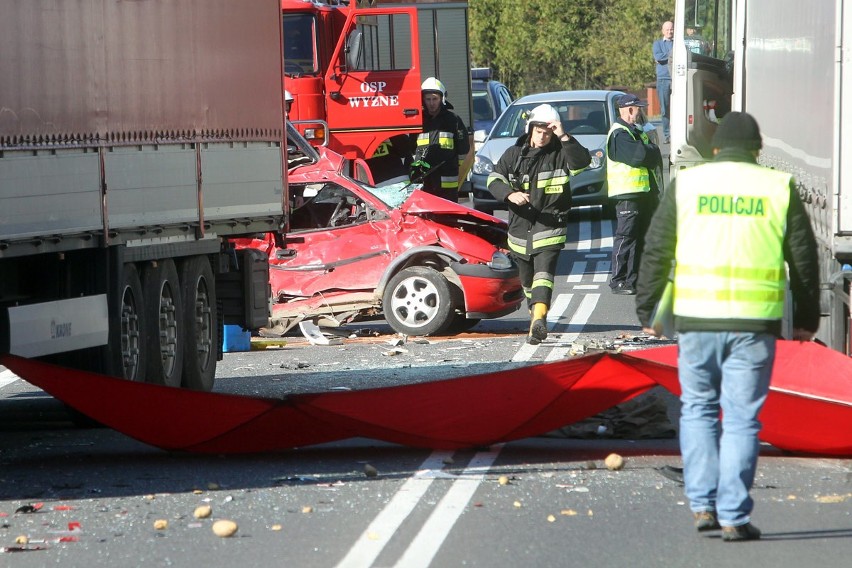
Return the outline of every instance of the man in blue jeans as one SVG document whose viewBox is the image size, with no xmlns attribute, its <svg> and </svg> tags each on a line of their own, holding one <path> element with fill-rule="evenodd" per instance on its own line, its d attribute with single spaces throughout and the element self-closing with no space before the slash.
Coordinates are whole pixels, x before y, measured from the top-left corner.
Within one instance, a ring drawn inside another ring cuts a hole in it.
<svg viewBox="0 0 852 568">
<path fill-rule="evenodd" d="M 670 130 L 669 126 L 671 85 L 670 61 L 673 43 L 673 32 L 674 26 L 671 21 L 665 21 L 662 26 L 662 38 L 654 41 L 652 48 L 654 59 L 656 63 L 656 83 L 662 120 L 664 137 L 667 144 L 670 140 Z"/>
<path fill-rule="evenodd" d="M 759 413 L 767 396 L 775 353 L 776 338 L 780 337 L 788 282 L 792 294 L 793 340 L 811 341 L 820 321 L 819 272 L 815 238 L 791 175 L 760 166 L 755 162 L 762 144 L 758 125 L 748 113 L 730 112 L 722 120 L 712 140 L 714 161 L 681 171 L 664 196 L 647 230 L 638 283 L 636 312 L 645 332 L 656 335 L 650 319 L 674 266 L 672 311 L 678 338 L 678 370 L 681 393 L 680 445 L 684 464 L 685 490 L 698 532 L 722 529 L 722 541 L 757 540 L 762 533 L 750 522 L 753 503 L 749 493 L 754 480 L 759 452 Z"/>
</svg>

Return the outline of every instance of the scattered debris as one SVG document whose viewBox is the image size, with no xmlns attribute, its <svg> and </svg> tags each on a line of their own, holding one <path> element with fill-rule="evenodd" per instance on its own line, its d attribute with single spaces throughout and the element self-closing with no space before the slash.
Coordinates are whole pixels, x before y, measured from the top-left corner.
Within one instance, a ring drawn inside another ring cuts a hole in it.
<svg viewBox="0 0 852 568">
<path fill-rule="evenodd" d="M 164 519 L 158 519 L 154 521 L 153 525 L 154 529 L 159 531 L 166 530 L 168 527 L 168 521 Z"/>
<path fill-rule="evenodd" d="M 31 514 L 36 512 L 40 510 L 44 505 L 44 503 L 36 503 L 32 504 L 24 505 L 15 510 L 16 514 L 20 513 L 21 514 Z"/>
<path fill-rule="evenodd" d="M 677 483 L 682 486 L 684 484 L 683 475 L 683 468 L 666 465 L 655 469 L 660 475 Z"/>
<path fill-rule="evenodd" d="M 313 507 L 311 506 L 303 506 L 302 509 L 302 513 L 306 513 L 305 514 L 314 512 L 313 511 Z"/>
<path fill-rule="evenodd" d="M 610 439 L 652 439 L 675 438 L 676 430 L 669 417 L 666 402 L 654 393 L 649 393 L 637 397 L 581 421 L 576 422 L 545 434 L 548 437 L 591 439 L 605 438 Z"/>
<path fill-rule="evenodd" d="M 611 471 L 617 471 L 623 469 L 625 462 L 624 458 L 620 455 L 616 453 L 610 453 L 605 459 L 605 464 L 607 468 Z"/>
<path fill-rule="evenodd" d="M 382 353 L 385 356 L 395 356 L 408 353 L 408 350 L 398 347 L 397 348 L 386 351 Z"/>
<path fill-rule="evenodd" d="M 193 513 L 193 516 L 197 519 L 207 518 L 211 516 L 212 512 L 212 507 L 208 505 L 204 505 L 196 508 Z"/>
<path fill-rule="evenodd" d="M 212 530 L 216 536 L 225 538 L 233 536 L 238 531 L 238 525 L 234 521 L 222 519 L 215 522 L 212 526 Z"/>
<path fill-rule="evenodd" d="M 369 464 L 365 464 L 364 467 L 364 474 L 368 477 L 376 477 L 378 474 L 378 470 L 373 466 Z"/>
<path fill-rule="evenodd" d="M 343 344 L 343 339 L 339 337 L 330 337 L 326 334 L 314 323 L 306 320 L 299 322 L 300 330 L 307 340 L 313 345 L 339 345 Z"/>
<path fill-rule="evenodd" d="M 270 530 L 275 531 L 281 531 L 283 527 L 282 526 L 281 524 L 275 524 L 270 527 Z"/>
<path fill-rule="evenodd" d="M 514 501 L 513 506 L 516 508 L 520 508 L 522 507 L 522 503 L 518 501 Z"/>
<path fill-rule="evenodd" d="M 21 535 L 17 537 L 16 536 L 15 542 L 16 544 L 25 545 L 29 543 L 29 537 L 25 535 Z"/>
<path fill-rule="evenodd" d="M 508 477 L 504 475 L 503 475 L 498 478 L 498 481 L 499 485 L 508 485 L 510 481 Z"/>
<path fill-rule="evenodd" d="M 401 346 L 406 343 L 407 337 L 403 335 L 404 336 L 396 336 L 385 342 L 389 345 L 395 347 Z"/>
<path fill-rule="evenodd" d="M 566 516 L 576 516 L 578 515 L 577 511 L 576 511 L 572 509 L 563 509 L 560 513 L 561 515 Z"/>
</svg>

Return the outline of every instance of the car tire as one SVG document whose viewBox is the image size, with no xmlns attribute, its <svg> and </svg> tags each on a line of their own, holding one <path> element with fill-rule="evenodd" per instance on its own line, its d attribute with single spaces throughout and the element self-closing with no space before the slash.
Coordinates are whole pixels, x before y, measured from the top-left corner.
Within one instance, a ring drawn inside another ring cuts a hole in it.
<svg viewBox="0 0 852 568">
<path fill-rule="evenodd" d="M 411 267 L 402 270 L 390 279 L 383 296 L 383 310 L 386 321 L 396 331 L 407 335 L 422 336 L 436 334 L 447 326 L 453 315 L 452 295 L 449 283 L 443 275 L 433 269 L 425 267 Z"/>
</svg>

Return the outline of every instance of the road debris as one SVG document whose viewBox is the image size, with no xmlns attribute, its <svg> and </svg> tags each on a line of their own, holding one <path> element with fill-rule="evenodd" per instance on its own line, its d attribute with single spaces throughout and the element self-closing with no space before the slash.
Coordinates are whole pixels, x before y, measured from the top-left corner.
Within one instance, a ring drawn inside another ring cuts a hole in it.
<svg viewBox="0 0 852 568">
<path fill-rule="evenodd" d="M 159 531 L 166 530 L 168 527 L 168 521 L 164 519 L 158 519 L 154 521 L 153 525 L 154 529 Z"/>
<path fill-rule="evenodd" d="M 605 459 L 605 464 L 607 468 L 611 471 L 617 471 L 623 469 L 625 462 L 624 458 L 620 455 L 616 453 L 610 453 Z"/>
<path fill-rule="evenodd" d="M 364 474 L 368 477 L 375 477 L 378 475 L 378 471 L 375 467 L 370 464 L 365 464 L 363 470 L 364 468 Z"/>
<path fill-rule="evenodd" d="M 203 505 L 198 507 L 194 510 L 193 515 L 196 519 L 201 519 L 210 517 L 212 513 L 212 507 L 208 505 Z"/>
<path fill-rule="evenodd" d="M 307 320 L 302 320 L 299 324 L 300 329 L 304 337 L 313 345 L 325 345 L 323 346 L 339 345 L 343 345 L 343 339 L 339 337 L 329 336 L 332 334 L 326 334 L 315 324 Z"/>
<path fill-rule="evenodd" d="M 224 538 L 233 536 L 238 530 L 238 526 L 236 522 L 229 520 L 221 519 L 212 524 L 212 530 L 216 536 Z"/>
</svg>

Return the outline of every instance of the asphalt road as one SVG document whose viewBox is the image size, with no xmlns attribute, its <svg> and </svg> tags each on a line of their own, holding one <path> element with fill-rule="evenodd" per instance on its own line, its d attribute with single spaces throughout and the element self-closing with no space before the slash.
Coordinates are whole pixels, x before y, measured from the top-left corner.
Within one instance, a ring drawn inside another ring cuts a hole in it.
<svg viewBox="0 0 852 568">
<path fill-rule="evenodd" d="M 852 557 L 852 460 L 788 455 L 770 446 L 763 446 L 755 490 L 755 522 L 765 533 L 762 541 L 743 544 L 722 543 L 718 533 L 696 534 L 680 484 L 662 471 L 680 465 L 676 438 L 624 439 L 595 434 L 589 439 L 565 436 L 569 430 L 495 446 L 452 452 L 422 450 L 360 438 L 279 452 L 245 456 L 199 455 L 158 450 L 105 428 L 77 428 L 65 406 L 0 369 L 0 566 L 172 566 L 425 567 L 610 566 L 662 567 L 746 566 L 755 567 L 844 566 Z M 606 280 L 612 224 L 590 209 L 572 217 L 573 244 L 561 255 L 549 340 L 534 348 L 524 343 L 528 316 L 523 312 L 479 324 L 471 332 L 454 337 L 403 341 L 382 321 L 351 325 L 340 345 L 317 346 L 295 333 L 276 346 L 250 352 L 226 354 L 217 374 L 218 392 L 275 397 L 296 393 L 369 388 L 470 375 L 554 360 L 597 349 L 641 349 L 652 343 L 641 335 L 633 310 L 633 297 L 609 295 Z M 678 400 L 657 388 L 652 394 L 664 405 L 670 429 L 677 429 Z M 216 520 L 232 520 L 239 529 L 230 539 L 216 536 L 212 529 Z M 627 460 L 623 470 L 609 471 L 603 461 L 612 452 Z M 210 506 L 211 517 L 195 518 L 199 506 Z M 156 415 L 150 421 L 170 421 L 169 415 Z"/>
</svg>

